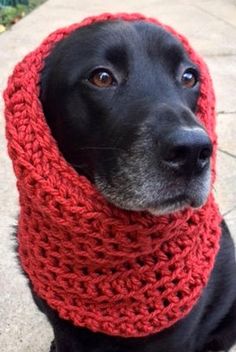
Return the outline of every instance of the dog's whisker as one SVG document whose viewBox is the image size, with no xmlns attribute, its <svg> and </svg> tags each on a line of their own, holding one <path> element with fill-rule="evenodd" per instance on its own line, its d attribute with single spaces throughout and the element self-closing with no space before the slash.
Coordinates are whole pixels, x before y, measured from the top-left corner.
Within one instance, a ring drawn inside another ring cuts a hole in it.
<svg viewBox="0 0 236 352">
<path fill-rule="evenodd" d="M 85 146 L 87 147 L 80 147 L 77 149 L 82 150 L 110 150 L 121 151 L 125 151 L 121 148 L 115 147 L 95 147 L 87 146 L 89 147 Z"/>
<path fill-rule="evenodd" d="M 86 166 L 83 164 L 78 164 L 71 162 L 69 163 L 74 167 L 83 168 Z"/>
</svg>

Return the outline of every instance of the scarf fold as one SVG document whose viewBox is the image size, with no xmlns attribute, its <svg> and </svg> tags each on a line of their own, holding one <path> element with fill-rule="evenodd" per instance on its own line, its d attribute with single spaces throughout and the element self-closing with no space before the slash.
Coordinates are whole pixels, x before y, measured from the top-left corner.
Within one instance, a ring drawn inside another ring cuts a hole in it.
<svg viewBox="0 0 236 352">
<path fill-rule="evenodd" d="M 19 253 L 21 264 L 32 283 L 35 292 L 48 303 L 50 307 L 56 310 L 61 318 L 69 320 L 75 325 L 103 333 L 125 337 L 140 337 L 156 333 L 169 327 L 189 313 L 198 300 L 209 279 L 219 247 L 220 230 L 219 226 L 221 219 L 217 206 L 211 193 L 206 204 L 200 209 L 190 209 L 164 216 L 155 216 L 145 212 L 133 212 L 120 209 L 109 203 L 84 176 L 78 175 L 62 156 L 46 122 L 39 99 L 39 89 L 40 75 L 44 65 L 44 60 L 50 53 L 55 44 L 77 29 L 95 22 L 122 19 L 128 21 L 142 20 L 161 26 L 181 41 L 190 58 L 200 69 L 200 94 L 197 106 L 197 116 L 205 127 L 213 143 L 213 154 L 211 162 L 212 185 L 215 177 L 216 138 L 215 129 L 215 99 L 211 80 L 206 65 L 190 46 L 187 40 L 168 26 L 162 24 L 156 20 L 139 14 L 106 14 L 90 17 L 79 23 L 56 31 L 47 37 L 38 48 L 26 56 L 15 68 L 4 94 L 6 123 L 6 134 L 8 141 L 8 149 L 16 176 L 20 199 L 20 210 L 18 231 Z"/>
</svg>

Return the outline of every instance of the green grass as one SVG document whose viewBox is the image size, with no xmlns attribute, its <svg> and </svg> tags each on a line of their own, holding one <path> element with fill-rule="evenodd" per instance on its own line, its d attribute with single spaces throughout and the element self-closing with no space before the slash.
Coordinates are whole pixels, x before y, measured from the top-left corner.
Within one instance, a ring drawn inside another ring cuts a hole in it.
<svg viewBox="0 0 236 352">
<path fill-rule="evenodd" d="M 47 0 L 20 0 L 16 1 L 12 0 L 0 0 L 0 24 L 1 28 L 0 32 L 3 32 L 4 30 L 9 28 L 9 27 L 17 22 L 26 15 L 38 6 L 45 2 Z"/>
</svg>

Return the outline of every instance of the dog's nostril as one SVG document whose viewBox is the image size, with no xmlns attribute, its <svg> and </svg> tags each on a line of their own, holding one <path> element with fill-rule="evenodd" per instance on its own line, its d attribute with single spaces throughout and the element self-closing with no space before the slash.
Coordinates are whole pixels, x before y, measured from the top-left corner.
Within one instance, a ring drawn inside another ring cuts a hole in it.
<svg viewBox="0 0 236 352">
<path fill-rule="evenodd" d="M 203 169 L 208 163 L 211 155 L 212 153 L 212 148 L 209 144 L 209 146 L 202 149 L 199 154 L 197 162 L 197 165 L 199 169 Z"/>
<path fill-rule="evenodd" d="M 205 161 L 205 160 L 209 159 L 212 153 L 212 148 L 206 147 L 200 151 L 199 158 L 201 161 Z"/>
<path fill-rule="evenodd" d="M 174 163 L 180 163 L 184 161 L 186 159 L 188 152 L 187 148 L 184 146 L 175 146 L 177 147 L 173 147 L 167 150 L 163 158 L 164 161 Z"/>
</svg>

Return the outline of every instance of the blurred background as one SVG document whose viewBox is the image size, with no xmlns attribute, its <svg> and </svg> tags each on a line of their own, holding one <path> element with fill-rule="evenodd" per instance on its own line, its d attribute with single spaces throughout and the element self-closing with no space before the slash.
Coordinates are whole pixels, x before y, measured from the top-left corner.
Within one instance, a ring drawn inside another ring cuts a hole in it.
<svg viewBox="0 0 236 352">
<path fill-rule="evenodd" d="M 209 67 L 215 87 L 217 100 L 217 129 L 219 138 L 218 157 L 218 175 L 215 190 L 215 194 L 223 214 L 236 241 L 236 0 L 200 0 L 196 1 L 184 0 L 141 0 L 137 1 L 125 0 L 114 1 L 90 0 L 85 1 L 77 0 L 14 0 L 0 0 L 0 90 L 1 94 L 6 85 L 8 77 L 16 63 L 25 55 L 36 47 L 49 33 L 58 28 L 81 20 L 85 17 L 105 12 L 139 12 L 156 18 L 163 22 L 172 26 L 187 37 L 192 45 L 205 59 Z M 18 207 L 18 199 L 12 167 L 7 155 L 4 129 L 3 102 L 0 97 L 0 271 L 0 344 L 2 352 L 48 352 L 52 334 L 51 329 L 45 318 L 36 308 L 33 302 L 25 279 L 18 268 L 14 252 L 13 226 L 16 222 Z"/>
</svg>

